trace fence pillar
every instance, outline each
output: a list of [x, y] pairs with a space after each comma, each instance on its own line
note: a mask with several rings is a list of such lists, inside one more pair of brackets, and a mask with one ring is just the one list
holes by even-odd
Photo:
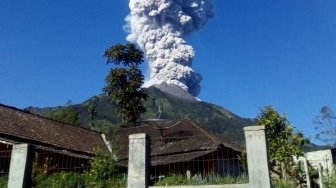
[[129, 151], [128, 172], [128, 188], [146, 188], [148, 187], [149, 177], [149, 159], [150, 155], [149, 146], [148, 140], [146, 134], [137, 134], [129, 135]]
[[8, 186], [8, 188], [27, 188], [31, 186], [31, 175], [32, 171], [33, 155], [33, 149], [31, 145], [27, 144], [19, 144], [13, 146], [11, 157], [9, 173]]
[[318, 180], [319, 184], [319, 188], [324, 188], [323, 181], [323, 169], [321, 163], [318, 163], [318, 169], [319, 179]]
[[265, 131], [265, 126], [250, 126], [244, 128], [245, 135], [246, 141], [246, 148], [248, 165], [249, 183], [249, 188], [270, 188], [271, 186], [268, 158], [266, 138]]
[[311, 188], [311, 185], [309, 173], [308, 162], [306, 157], [303, 158], [305, 172], [306, 176], [306, 180], [307, 188]]

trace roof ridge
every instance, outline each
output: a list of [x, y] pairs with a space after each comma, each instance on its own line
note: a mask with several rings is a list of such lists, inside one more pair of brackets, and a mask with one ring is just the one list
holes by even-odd
[[61, 149], [65, 151], [74, 152], [84, 153], [95, 154], [89, 151], [84, 151], [77, 148], [65, 148], [59, 145], [55, 145], [47, 142], [42, 141], [32, 140], [31, 138], [24, 136], [20, 137], [11, 135], [7, 133], [0, 133], [0, 138], [3, 139], [2, 137], [9, 137], [13, 138], [13, 140], [17, 142], [18, 140], [22, 142], [25, 142], [34, 145], [38, 145], [46, 147], [51, 147], [55, 149], [61, 150]]
[[210, 138], [213, 142], [219, 146], [222, 143], [218, 140], [217, 135], [215, 135], [215, 134], [208, 131], [201, 127], [198, 123], [188, 120], [189, 119], [183, 119], [186, 120], [191, 123], [191, 125], [199, 130], [204, 134]]
[[131, 127], [124, 127], [113, 129], [110, 130], [112, 131], [127, 130], [129, 129], [140, 128], [144, 127], [148, 127], [151, 125], [146, 125], [148, 124], [144, 125]]
[[[207, 136], [218, 145], [218, 146], [223, 145], [225, 146], [226, 144], [230, 147], [237, 150], [240, 150], [240, 146], [238, 146], [232, 142], [221, 137], [210, 131], [206, 130], [197, 123], [189, 120], [193, 126], [194, 127], [198, 129]], [[188, 120], [187, 118], [186, 120]]]
[[35, 116], [39, 118], [42, 118], [47, 120], [52, 121], [68, 126], [70, 126], [82, 129], [93, 132], [97, 133], [102, 134], [102, 132], [98, 131], [83, 127], [79, 126], [78, 126], [71, 124], [56, 120], [40, 115], [33, 113], [28, 110], [22, 109], [7, 105], [0, 103], [0, 107], [8, 108], [8, 109], [16, 111], [30, 115]]
[[53, 120], [49, 118], [29, 112], [29, 111], [16, 108], [8, 105], [0, 104], [0, 114], [1, 118], [0, 125], [0, 134], [5, 137], [16, 138], [15, 140], [25, 140], [29, 143], [37, 143], [43, 145], [52, 145], [53, 147], [60, 148], [67, 150], [77, 151], [89, 154], [95, 152], [93, 148], [101, 148], [107, 151], [107, 147], [101, 135], [101, 133], [96, 131]]
[[[119, 128], [113, 129], [110, 131], [114, 131], [125, 130], [134, 129], [146, 127], [149, 127], [154, 129], [154, 126], [149, 124], [144, 124], [144, 125], [129, 127]], [[177, 121], [173, 123], [173, 124], [166, 127], [163, 128], [167, 128], [168, 129], [173, 127], [180, 123], [182, 121], [181, 119], [179, 120], [175, 120]]]

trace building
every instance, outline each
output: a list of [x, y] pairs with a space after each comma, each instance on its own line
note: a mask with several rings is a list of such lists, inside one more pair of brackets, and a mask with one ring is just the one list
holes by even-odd
[[155, 121], [146, 121], [143, 125], [136, 127], [118, 129], [110, 132], [107, 136], [107, 140], [111, 141], [112, 150], [116, 152], [119, 159], [119, 165], [123, 166], [127, 168], [128, 149], [129, 141], [129, 135], [139, 133], [146, 133], [150, 139], [151, 174], [156, 177], [168, 174], [184, 174], [189, 171], [193, 174], [241, 175], [244, 171], [244, 165], [239, 160], [239, 156], [242, 150], [240, 147], [202, 128], [197, 124], [189, 120], [185, 119], [184, 120], [174, 121], [165, 121], [161, 120]]
[[32, 145], [34, 149], [34, 162], [37, 167], [47, 163], [49, 170], [70, 170], [82, 166], [87, 166], [90, 158], [99, 152], [101, 153], [108, 154], [109, 150], [104, 139], [104, 135], [98, 132], [52, 120], [29, 112], [12, 107], [0, 104], [0, 164], [7, 164], [1, 168], [3, 172], [8, 172], [11, 151], [13, 145], [26, 143]]

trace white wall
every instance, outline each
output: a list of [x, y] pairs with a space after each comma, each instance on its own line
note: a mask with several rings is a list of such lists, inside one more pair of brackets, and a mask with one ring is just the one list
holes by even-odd
[[[326, 150], [321, 150], [317, 151], [309, 152], [306, 153], [306, 157], [310, 164], [316, 169], [318, 169], [318, 165], [319, 163], [322, 165], [323, 169], [324, 175], [330, 175], [332, 174], [332, 170], [334, 165], [333, 162], [332, 154], [330, 149]], [[302, 157], [301, 157], [298, 159], [297, 160], [295, 156], [294, 159], [296, 161], [303, 161]]]

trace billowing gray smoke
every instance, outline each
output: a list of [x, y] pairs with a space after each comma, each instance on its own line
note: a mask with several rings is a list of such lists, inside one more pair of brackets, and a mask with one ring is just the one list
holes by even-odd
[[130, 0], [129, 6], [131, 11], [126, 19], [127, 23], [126, 28], [130, 33], [127, 38], [128, 41], [135, 42], [143, 49], [149, 61], [150, 73], [150, 79], [146, 85], [161, 84], [163, 81], [169, 84], [176, 84], [195, 96], [199, 95], [200, 89], [200, 82], [202, 78], [200, 74], [193, 71], [192, 67], [192, 63], [195, 53], [192, 47], [186, 43], [185, 38], [188, 35], [201, 29], [206, 24], [207, 20], [213, 16], [212, 5], [212, 0]]

